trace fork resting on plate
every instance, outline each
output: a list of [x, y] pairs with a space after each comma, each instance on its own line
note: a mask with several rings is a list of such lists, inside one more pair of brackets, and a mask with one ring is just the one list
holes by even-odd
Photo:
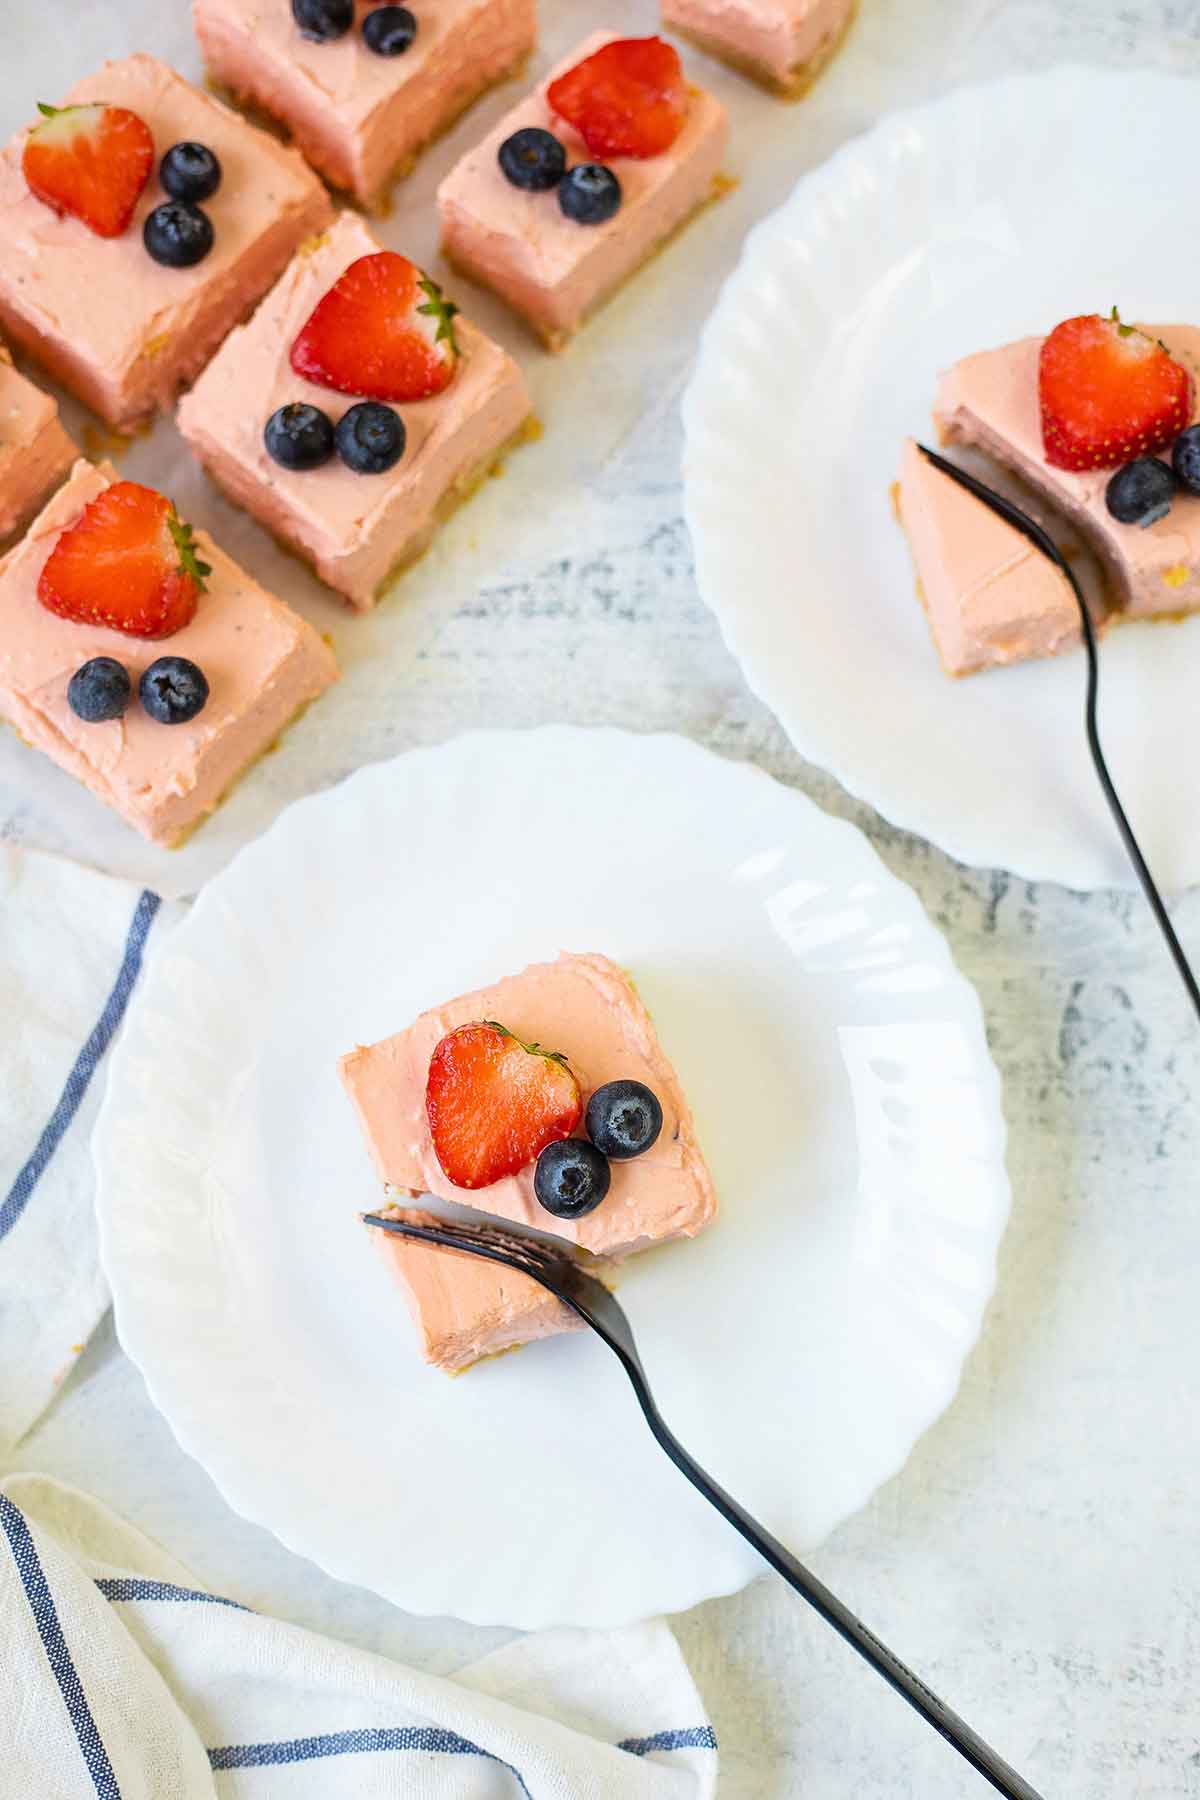
[[676, 1439], [658, 1412], [626, 1315], [611, 1292], [579, 1266], [567, 1249], [486, 1223], [447, 1222], [434, 1227], [368, 1213], [363, 1222], [380, 1230], [496, 1262], [529, 1276], [573, 1310], [618, 1358], [632, 1385], [643, 1414], [658, 1444], [700, 1493], [823, 1618], [1007, 1800], [1041, 1800], [1041, 1796], [911, 1670], [814, 1575], [709, 1476]]

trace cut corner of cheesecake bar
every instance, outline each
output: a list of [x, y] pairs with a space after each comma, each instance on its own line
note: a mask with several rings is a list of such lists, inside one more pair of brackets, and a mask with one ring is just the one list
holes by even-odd
[[1080, 645], [1082, 634], [1079, 610], [1072, 587], [1058, 565], [1039, 552], [1024, 534], [925, 457], [912, 439], [904, 444], [899, 478], [892, 491], [893, 508], [908, 540], [916, 574], [917, 590], [944, 671], [953, 678], [1030, 659], [1056, 655]]

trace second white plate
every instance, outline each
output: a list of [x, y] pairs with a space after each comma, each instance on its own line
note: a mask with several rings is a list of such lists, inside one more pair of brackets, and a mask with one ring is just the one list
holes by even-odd
[[[752, 684], [777, 713], [797, 748], [894, 821], [967, 862], [1079, 887], [1134, 884], [1086, 752], [1083, 724], [1085, 667], [1081, 654], [952, 682], [941, 673], [915, 593], [911, 563], [888, 499], [904, 436], [926, 436], [936, 373], [964, 354], [1047, 329], [1065, 316], [1120, 305], [1125, 316], [1163, 323], [1197, 318], [1200, 240], [1178, 227], [1191, 205], [1191, 126], [1196, 84], [1158, 74], [1062, 68], [956, 92], [921, 109], [895, 114], [801, 182], [787, 204], [756, 228], [708, 326], [685, 406], [687, 506], [701, 588]], [[1181, 625], [1131, 626], [1113, 633], [1102, 648], [1102, 729], [1114, 775], [1160, 885], [1175, 890], [1200, 880], [1200, 617]]]
[[678, 739], [556, 729], [479, 734], [363, 770], [340, 787], [297, 804], [217, 878], [152, 959], [115, 1056], [96, 1142], [102, 1246], [121, 1339], [184, 1447], [200, 1460], [233, 1506], [336, 1575], [369, 1586], [410, 1610], [515, 1626], [604, 1625], [688, 1606], [746, 1583], [759, 1563], [656, 1450], [616, 1361], [586, 1334], [539, 1344], [450, 1380], [420, 1364], [402, 1304], [356, 1218], [380, 1193], [334, 1067], [339, 1053], [400, 1028], [425, 1006], [565, 949], [601, 949], [634, 971], [692, 1103], [722, 1201], [721, 1219], [705, 1237], [636, 1259], [619, 1285], [665, 1415], [700, 1460], [790, 1545], [810, 1546], [867, 1499], [951, 1398], [990, 1292], [1008, 1200], [998, 1088], [976, 998], [910, 891], [889, 875], [860, 834], [753, 769], [723, 762]]

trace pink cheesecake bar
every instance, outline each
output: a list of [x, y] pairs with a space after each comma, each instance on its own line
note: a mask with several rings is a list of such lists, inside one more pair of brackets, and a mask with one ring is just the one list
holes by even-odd
[[[455, 998], [423, 1014], [403, 1032], [346, 1055], [339, 1064], [342, 1081], [356, 1109], [379, 1177], [391, 1190], [464, 1202], [492, 1214], [563, 1237], [598, 1256], [619, 1257], [669, 1238], [694, 1236], [709, 1223], [717, 1208], [713, 1184], [696, 1139], [691, 1113], [646, 1009], [626, 974], [603, 954], [563, 955], [551, 963], [537, 964], [490, 987]], [[632, 1161], [612, 1163], [610, 1193], [595, 1211], [573, 1222], [549, 1215], [535, 1199], [532, 1167], [487, 1187], [466, 1192], [450, 1183], [437, 1162], [426, 1114], [425, 1097], [430, 1058], [440, 1040], [459, 1025], [495, 1019], [526, 1042], [537, 1042], [565, 1053], [586, 1097], [597, 1087], [621, 1077], [643, 1082], [655, 1092], [665, 1113], [661, 1135], [648, 1152]]]
[[[964, 358], [939, 378], [933, 417], [944, 439], [981, 448], [1008, 467], [1077, 526], [1101, 558], [1111, 583], [1113, 602], [1126, 616], [1174, 615], [1200, 608], [1200, 497], [1180, 491], [1167, 517], [1147, 528], [1119, 523], [1108, 511], [1104, 497], [1112, 469], [1069, 471], [1050, 466], [1043, 451], [1037, 368], [1043, 338], [1033, 337]], [[1200, 328], [1183, 325], [1144, 328], [1151, 337], [1161, 338], [1172, 356], [1195, 374], [1200, 373]]]
[[904, 447], [896, 493], [897, 514], [908, 538], [931, 635], [946, 673], [955, 676], [1073, 649], [1081, 642], [1080, 618], [1073, 592], [1062, 572], [1021, 533], [930, 462], [910, 439]]
[[22, 172], [23, 130], [0, 153], [0, 320], [13, 338], [113, 427], [128, 428], [172, 402], [177, 390], [199, 371], [227, 332], [270, 285], [300, 242], [325, 225], [332, 211], [327, 193], [299, 156], [158, 61], [141, 53], [107, 65], [72, 88], [63, 103], [107, 102], [137, 112], [152, 132], [156, 161], [176, 142], [196, 139], [215, 151], [224, 172], [220, 187], [203, 206], [215, 229], [213, 249], [192, 268], [168, 268], [150, 258], [142, 239], [147, 214], [167, 198], [152, 172], [128, 228], [117, 238], [100, 238], [77, 218], [60, 214], [31, 194]]
[[[38, 577], [58, 538], [117, 474], [81, 460], [20, 543], [0, 563], [0, 713], [31, 747], [42, 750], [144, 835], [162, 845], [178, 843], [217, 803], [246, 766], [267, 749], [296, 712], [337, 678], [332, 653], [310, 625], [246, 576], [203, 532], [196, 532], [197, 549], [212, 571], [191, 623], [168, 637], [150, 640], [57, 617], [38, 601]], [[163, 654], [189, 658], [202, 669], [210, 685], [210, 699], [195, 719], [167, 726], [152, 719], [136, 701], [137, 678]], [[82, 664], [101, 655], [118, 659], [130, 673], [136, 697], [123, 718], [97, 724], [79, 719], [66, 700], [69, 678]]]
[[526, 192], [507, 181], [497, 162], [499, 147], [516, 130], [533, 127], [553, 132], [566, 148], [568, 167], [593, 160], [580, 135], [552, 112], [545, 93], [551, 82], [615, 37], [613, 32], [599, 32], [588, 38], [456, 165], [437, 190], [444, 255], [467, 275], [494, 290], [554, 349], [561, 349], [580, 326], [693, 212], [721, 191], [719, 172], [727, 141], [727, 111], [715, 97], [691, 86], [688, 117], [671, 148], [646, 160], [623, 157], [607, 159], [623, 190], [621, 208], [603, 224], [578, 224], [564, 215], [553, 192]]
[[[533, 1340], [583, 1328], [583, 1319], [528, 1276], [473, 1256], [372, 1229], [371, 1238], [405, 1296], [424, 1360], [447, 1373], [457, 1373], [475, 1362]], [[421, 1210], [389, 1207], [381, 1209], [381, 1216], [405, 1219], [413, 1224], [436, 1225], [443, 1222]]]
[[274, 534], [310, 561], [320, 576], [359, 610], [372, 606], [392, 574], [423, 552], [444, 515], [479, 482], [529, 423], [530, 403], [522, 372], [504, 350], [459, 315], [454, 323], [461, 354], [452, 383], [440, 394], [398, 407], [407, 432], [406, 452], [387, 474], [357, 475], [335, 457], [317, 469], [290, 472], [266, 454], [262, 430], [274, 409], [291, 402], [311, 402], [336, 421], [355, 400], [297, 376], [289, 361], [292, 343], [314, 308], [350, 264], [381, 249], [358, 214], [346, 212], [320, 241], [300, 252], [249, 323], [233, 333], [178, 409], [179, 430], [221, 487]]
[[787, 98], [797, 98], [805, 92], [838, 47], [853, 14], [855, 0], [662, 0], [662, 22], [668, 27]]
[[306, 157], [327, 179], [369, 207], [381, 200], [391, 179], [406, 172], [419, 151], [452, 124], [481, 94], [520, 67], [536, 41], [536, 0], [440, 0], [415, 8], [417, 31], [409, 49], [396, 57], [377, 54], [366, 45], [361, 28], [371, 4], [358, 0], [354, 27], [337, 39], [318, 43], [304, 37], [296, 26], [289, 0], [193, 0], [193, 23], [210, 72], [235, 95], [258, 106], [284, 124]]
[[60, 422], [56, 401], [16, 371], [6, 349], [0, 344], [0, 543], [11, 536], [32, 516], [51, 491], [64, 479], [80, 453]]

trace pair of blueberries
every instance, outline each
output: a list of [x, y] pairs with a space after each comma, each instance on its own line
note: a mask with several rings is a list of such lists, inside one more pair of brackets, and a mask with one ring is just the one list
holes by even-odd
[[657, 1141], [663, 1125], [663, 1111], [657, 1096], [644, 1084], [631, 1080], [617, 1080], [599, 1087], [589, 1099], [586, 1116], [588, 1139], [568, 1138], [550, 1143], [539, 1155], [535, 1169], [534, 1190], [538, 1202], [556, 1218], [576, 1219], [593, 1211], [607, 1195], [611, 1181], [610, 1160], [625, 1161], [641, 1155]]
[[551, 132], [534, 126], [517, 130], [501, 144], [498, 155], [501, 170], [511, 184], [528, 192], [546, 192], [557, 188], [559, 204], [563, 214], [577, 224], [599, 225], [613, 217], [621, 205], [622, 193], [618, 177], [605, 164], [584, 163], [567, 170], [565, 146]]
[[268, 420], [264, 430], [264, 444], [272, 459], [286, 469], [300, 471], [315, 469], [328, 461], [335, 451], [348, 468], [359, 474], [382, 474], [394, 466], [402, 457], [406, 444], [406, 431], [402, 418], [388, 405], [374, 401], [363, 401], [349, 408], [335, 426], [325, 412], [311, 403], [295, 402], [279, 407]]

